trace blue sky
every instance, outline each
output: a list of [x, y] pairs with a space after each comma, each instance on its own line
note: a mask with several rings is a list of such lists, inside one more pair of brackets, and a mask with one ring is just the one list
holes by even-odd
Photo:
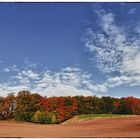
[[33, 92], [37, 92], [46, 96], [69, 96], [80, 95], [89, 96], [89, 95], [122, 97], [123, 96], [133, 96], [140, 97], [139, 93], [140, 89], [140, 19], [139, 15], [140, 11], [140, 3], [0, 3], [0, 95], [3, 96], [11, 92], [17, 92], [20, 90], [30, 90]]

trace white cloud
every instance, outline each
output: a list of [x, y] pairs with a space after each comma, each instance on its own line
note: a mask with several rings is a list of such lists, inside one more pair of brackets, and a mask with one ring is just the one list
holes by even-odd
[[[134, 28], [134, 24], [133, 26], [129, 25], [129, 28], [122, 24], [120, 27], [120, 23], [118, 26], [115, 18], [115, 14], [110, 12], [106, 12], [105, 10], [100, 7], [98, 7], [94, 9], [98, 17], [99, 30], [97, 31], [92, 29], [92, 28], [87, 30], [87, 37], [85, 40], [85, 45], [86, 47], [96, 60], [97, 62], [97, 66], [101, 72], [102, 71], [105, 74], [110, 75], [110, 78], [107, 78], [106, 83], [106, 87], [114, 87], [120, 85], [127, 85], [131, 86], [140, 85], [140, 35], [138, 31], [136, 28], [139, 28], [139, 25]], [[119, 73], [119, 76], [112, 76], [112, 72], [113, 73], [115, 72]], [[129, 12], [131, 14], [135, 12], [135, 9], [130, 9]]]
[[5, 96], [10, 93], [17, 93], [18, 91], [25, 90], [30, 90], [30, 88], [26, 86], [22, 85], [16, 85], [18, 86], [14, 85], [16, 86], [10, 86], [9, 84], [3, 83], [5, 84], [0, 84], [0, 96]]
[[12, 66], [2, 69], [2, 72], [18, 72], [19, 70], [16, 65], [12, 65]]
[[138, 75], [139, 76], [135, 75], [133, 76], [120, 76], [112, 77], [107, 80], [107, 85], [105, 86], [110, 87], [115, 87], [121, 85], [137, 86], [139, 86], [140, 84], [140, 76]]
[[140, 34], [140, 22], [134, 27], [134, 31], [139, 34]]
[[125, 56], [123, 58], [121, 68], [121, 72], [133, 75], [138, 74], [140, 74], [140, 49], [138, 45], [134, 46], [131, 46], [134, 48], [128, 48], [128, 49], [123, 52], [125, 52]]
[[10, 69], [9, 68], [5, 68], [1, 71], [6, 72], [10, 72]]
[[125, 41], [126, 40], [124, 35], [122, 34], [120, 29], [115, 25], [114, 26], [114, 21], [113, 14], [103, 14], [105, 15], [100, 16], [102, 15], [98, 16], [101, 18], [99, 25], [100, 24], [102, 31], [97, 32], [91, 31], [93, 30], [88, 30], [87, 33], [89, 37], [86, 41], [86, 46], [92, 54], [96, 53], [96, 56], [97, 62], [100, 65], [97, 65], [99, 69], [106, 73], [106, 72], [111, 73], [109, 72], [117, 71], [119, 70], [120, 62], [122, 61], [118, 61], [121, 59], [122, 55], [121, 47]]
[[37, 92], [38, 92], [42, 94], [42, 95], [51, 96], [74, 96], [79, 95], [88, 96], [93, 95], [93, 92], [91, 90], [79, 89], [76, 88], [70, 85], [58, 84], [54, 87], [55, 86], [51, 86], [53, 85], [47, 87], [47, 85], [44, 89], [44, 87], [42, 88], [38, 86], [32, 91]]
[[35, 85], [33, 86], [35, 87], [34, 89], [35, 91], [39, 91], [43, 93], [44, 95], [45, 93], [49, 96], [53, 95], [57, 96], [72, 95], [70, 96], [79, 95], [92, 95], [105, 92], [107, 90], [106, 88], [101, 86], [94, 83], [93, 82], [90, 78], [91, 75], [87, 73], [82, 71], [82, 70], [78, 68], [67, 67], [63, 69], [62, 68], [60, 72], [53, 72], [46, 70], [48, 71], [44, 72], [41, 79], [37, 81]]
[[96, 84], [91, 80], [91, 74], [84, 72], [79, 68], [75, 67], [68, 67], [64, 68], [57, 72], [54, 72], [47, 69], [40, 72], [38, 72], [33, 68], [25, 67], [27, 68], [22, 69], [18, 69], [20, 70], [15, 72], [17, 73], [10, 73], [11, 75], [8, 82], [6, 83], [1, 83], [0, 86], [0, 91], [1, 95], [5, 95], [11, 92], [17, 92], [20, 90], [30, 90], [33, 92], [37, 92], [41, 94], [41, 95], [50, 96], [69, 96], [82, 95], [86, 96], [93, 95], [97, 94], [96, 95], [100, 96], [106, 92], [107, 88], [104, 85]]
[[34, 72], [30, 69], [31, 70], [23, 70], [21, 73], [21, 75], [28, 77], [30, 79], [34, 79], [32, 80], [36, 79], [39, 79], [39, 74]]
[[16, 75], [12, 76], [11, 75], [11, 79], [16, 81], [20, 83], [18, 84], [22, 84], [27, 85], [39, 79], [40, 77], [40, 75], [36, 72], [35, 72], [31, 69], [27, 69], [26, 67], [26, 69], [18, 71]]

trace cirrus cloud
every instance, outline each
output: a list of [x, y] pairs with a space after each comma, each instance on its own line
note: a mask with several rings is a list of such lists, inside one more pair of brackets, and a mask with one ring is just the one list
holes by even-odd
[[[95, 59], [96, 57], [97, 68], [101, 71], [106, 75], [106, 87], [114, 87], [120, 85], [124, 85], [133, 86], [140, 85], [140, 33], [137, 29], [140, 27], [138, 23], [135, 23], [135, 26], [130, 24], [126, 25], [122, 24], [117, 24], [116, 19], [116, 14], [112, 12], [108, 12], [99, 5], [98, 5], [94, 7], [94, 11], [96, 14], [98, 18], [98, 30], [94, 30], [94, 28], [91, 28], [87, 29], [87, 37], [85, 40], [85, 45], [88, 50], [93, 56]], [[136, 12], [136, 10], [132, 9], [127, 12], [132, 13]]]
[[[107, 88], [103, 85], [98, 84], [94, 83], [91, 79], [91, 74], [88, 73], [83, 71], [79, 68], [75, 67], [69, 67], [63, 68], [59, 71], [55, 72], [48, 69], [45, 70], [45, 69], [40, 72], [37, 72], [36, 68], [27, 67], [22, 68], [24, 69], [19, 69], [10, 75], [9, 80], [7, 83], [0, 83], [0, 91], [1, 95], [5, 95], [9, 93], [14, 92], [16, 93], [21, 90], [31, 90], [32, 92], [36, 92], [42, 94], [40, 95], [49, 96], [70, 96], [83, 95], [85, 96], [96, 95], [100, 96], [106, 92]], [[8, 71], [3, 71], [6, 72]]]

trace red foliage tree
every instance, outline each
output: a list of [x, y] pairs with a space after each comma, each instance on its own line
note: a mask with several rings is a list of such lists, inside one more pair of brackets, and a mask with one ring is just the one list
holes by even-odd
[[119, 99], [116, 103], [115, 101], [113, 105], [114, 105], [114, 107], [115, 113], [126, 114], [140, 114], [140, 99], [133, 97], [125, 97], [127, 98], [123, 98]]
[[140, 114], [140, 99], [133, 97], [126, 97], [128, 98], [124, 98], [125, 102], [125, 106], [128, 111], [129, 109], [130, 114]]
[[58, 122], [62, 122], [68, 119], [73, 116], [76, 112], [77, 108], [77, 102], [75, 98], [71, 97], [53, 97], [49, 98], [41, 98], [40, 103], [40, 104], [44, 109], [46, 112], [47, 115], [48, 113], [52, 112], [56, 115], [56, 119]]

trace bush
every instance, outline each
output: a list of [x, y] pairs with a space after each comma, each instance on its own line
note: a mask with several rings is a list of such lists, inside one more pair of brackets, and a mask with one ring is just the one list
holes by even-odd
[[57, 119], [56, 118], [56, 114], [52, 112], [47, 113], [44, 111], [38, 111], [40, 110], [36, 111], [32, 117], [32, 122], [36, 123], [47, 124], [53, 124], [58, 123]]
[[56, 118], [57, 114], [56, 116], [56, 113], [52, 112], [49, 112], [47, 115], [47, 120], [49, 124], [54, 124], [58, 122]]
[[36, 111], [32, 117], [31, 121], [36, 123], [40, 123], [43, 124], [48, 123], [47, 117], [45, 112], [43, 111]]

